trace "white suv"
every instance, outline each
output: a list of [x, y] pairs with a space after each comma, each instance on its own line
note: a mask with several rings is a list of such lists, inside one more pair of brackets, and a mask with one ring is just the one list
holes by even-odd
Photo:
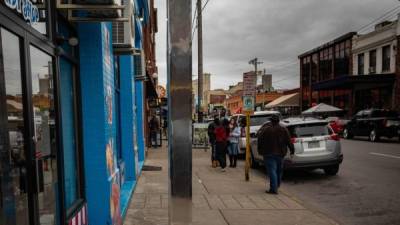
[[[254, 112], [254, 114], [250, 116], [250, 133], [251, 135], [256, 134], [262, 125], [270, 121], [270, 119], [272, 115], [278, 115], [280, 118], [281, 116], [280, 112], [276, 111], [256, 111], [258, 112]], [[239, 125], [241, 125], [242, 128], [241, 137], [239, 140], [239, 154], [245, 154], [246, 148], [246, 135], [245, 130], [246, 120], [246, 116], [242, 114], [237, 114], [230, 117], [235, 119]]]

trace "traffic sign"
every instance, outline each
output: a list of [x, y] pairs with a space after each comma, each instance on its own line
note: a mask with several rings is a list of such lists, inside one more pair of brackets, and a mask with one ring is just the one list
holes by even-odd
[[243, 111], [250, 111], [250, 112], [254, 110], [255, 104], [255, 100], [254, 96], [243, 96]]
[[254, 97], [256, 93], [256, 89], [257, 77], [255, 73], [253, 72], [248, 72], [243, 74], [243, 96], [252, 96]]

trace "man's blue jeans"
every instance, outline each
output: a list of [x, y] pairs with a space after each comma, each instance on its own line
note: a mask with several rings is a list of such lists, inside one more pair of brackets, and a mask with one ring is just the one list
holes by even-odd
[[277, 192], [281, 182], [282, 177], [283, 165], [283, 157], [275, 155], [265, 155], [264, 158], [264, 164], [270, 179], [270, 191], [275, 192]]

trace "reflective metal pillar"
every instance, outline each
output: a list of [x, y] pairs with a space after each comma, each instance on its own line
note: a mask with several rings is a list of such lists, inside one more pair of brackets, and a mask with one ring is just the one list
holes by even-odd
[[191, 224], [192, 204], [192, 147], [191, 142], [192, 132], [192, 121], [191, 117], [192, 109], [192, 52], [190, 43], [192, 26], [191, 21], [191, 9], [192, 5], [191, 0], [168, 0], [167, 5], [168, 28], [167, 35], [168, 81], [168, 97], [169, 119], [169, 219], [169, 223], [175, 225]]

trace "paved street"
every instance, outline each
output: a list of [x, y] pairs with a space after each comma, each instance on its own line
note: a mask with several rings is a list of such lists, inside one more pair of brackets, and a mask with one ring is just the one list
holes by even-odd
[[376, 143], [371, 143], [365, 140], [359, 139], [357, 140], [342, 140], [342, 147], [344, 154], [344, 161], [337, 177], [328, 177], [323, 175], [322, 171], [308, 172], [297, 172], [289, 173], [285, 180], [284, 185], [285, 190], [303, 201], [307, 206], [320, 211], [332, 218], [341, 224], [369, 224], [374, 225], [385, 224], [400, 224], [400, 144], [394, 142]]

